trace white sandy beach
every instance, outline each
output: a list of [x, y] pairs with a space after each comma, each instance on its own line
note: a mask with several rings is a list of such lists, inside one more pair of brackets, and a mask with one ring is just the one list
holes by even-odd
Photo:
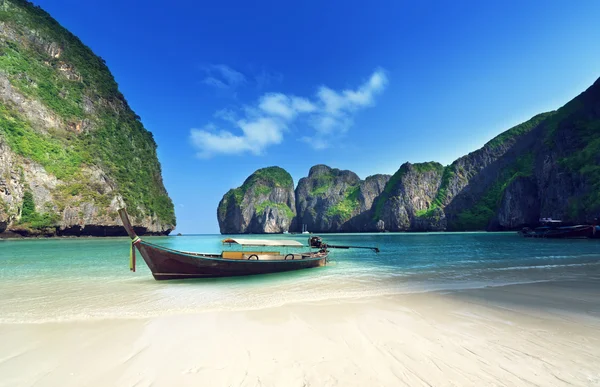
[[513, 385], [554, 386], [570, 385], [583, 386], [600, 385], [600, 289], [598, 280], [580, 282], [539, 283], [441, 293], [428, 293], [289, 305], [252, 311], [211, 312], [144, 319], [124, 319], [34, 324], [0, 324], [0, 386], [322, 386], [480, 386]]

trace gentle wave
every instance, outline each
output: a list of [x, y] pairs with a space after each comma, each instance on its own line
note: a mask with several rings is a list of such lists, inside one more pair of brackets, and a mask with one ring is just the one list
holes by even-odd
[[89, 321], [121, 319], [144, 319], [178, 315], [205, 313], [220, 311], [229, 312], [262, 310], [296, 304], [318, 303], [327, 301], [362, 300], [376, 297], [395, 296], [438, 292], [445, 293], [451, 291], [467, 290], [506, 286], [548, 282], [548, 280], [538, 280], [534, 281], [519, 281], [492, 283], [487, 282], [463, 284], [441, 284], [424, 288], [405, 289], [401, 291], [383, 289], [357, 293], [352, 292], [348, 293], [341, 292], [338, 294], [318, 295], [293, 299], [268, 302], [262, 302], [233, 304], [229, 303], [224, 304], [206, 305], [196, 308], [148, 308], [137, 311], [133, 311], [127, 308], [121, 308], [111, 311], [87, 313], [61, 314], [60, 316], [44, 317], [33, 316], [29, 319], [23, 316], [11, 318], [6, 316], [0, 317], [0, 324], [30, 324], [63, 323]]
[[497, 270], [501, 271], [514, 270], [520, 270], [539, 269], [562, 268], [573, 267], [590, 266], [599, 265], [600, 262], [594, 262], [592, 263], [588, 263], [566, 264], [542, 265], [528, 266], [518, 266], [501, 268], [491, 269], [489, 270]]
[[[344, 250], [332, 251], [330, 264], [324, 268], [262, 276], [191, 281], [154, 281], [142, 261], [135, 274], [128, 272], [128, 253], [130, 242], [127, 238], [93, 239], [4, 241], [0, 255], [0, 323], [40, 323], [121, 318], [145, 318], [176, 314], [199, 313], [206, 311], [252, 310], [282, 306], [287, 304], [328, 301], [440, 291], [448, 291], [560, 280], [573, 280], [600, 274], [600, 241], [556, 241], [528, 240], [512, 234], [438, 234], [385, 234], [338, 234], [325, 236], [329, 243], [379, 246], [381, 254], [362, 251]], [[180, 250], [219, 251], [221, 236], [152, 238], [153, 242]]]

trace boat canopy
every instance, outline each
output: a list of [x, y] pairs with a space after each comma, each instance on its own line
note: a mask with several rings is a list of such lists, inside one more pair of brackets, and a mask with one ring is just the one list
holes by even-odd
[[222, 239], [222, 243], [233, 243], [238, 244], [244, 246], [276, 246], [299, 247], [305, 246], [300, 242], [293, 240], [271, 240], [249, 239], [231, 238], [227, 238], [223, 240]]

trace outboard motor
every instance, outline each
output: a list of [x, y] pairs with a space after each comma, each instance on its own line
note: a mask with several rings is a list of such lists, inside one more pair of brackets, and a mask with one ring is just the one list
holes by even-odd
[[309, 246], [313, 248], [321, 248], [325, 247], [326, 249], [326, 245], [324, 245], [321, 237], [315, 236], [311, 236], [308, 241]]
[[340, 249], [348, 249], [352, 248], [363, 249], [369, 249], [377, 253], [380, 252], [379, 248], [375, 247], [353, 246], [349, 246], [331, 245], [323, 242], [322, 238], [317, 236], [311, 236], [308, 241], [309, 246], [313, 248], [318, 248], [324, 250], [333, 248]]

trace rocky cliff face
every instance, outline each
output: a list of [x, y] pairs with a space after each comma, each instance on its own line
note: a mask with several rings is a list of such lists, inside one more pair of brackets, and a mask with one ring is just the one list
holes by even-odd
[[433, 162], [414, 164], [406, 163], [392, 176], [384, 190], [384, 194], [379, 197], [374, 216], [379, 221], [377, 228], [392, 231], [421, 230], [436, 230], [445, 228], [444, 218], [434, 210], [433, 203], [436, 198], [442, 179], [444, 168], [441, 164]]
[[404, 163], [392, 177], [377, 175], [362, 181], [353, 172], [334, 169], [321, 165], [311, 168], [308, 177], [301, 179], [296, 190], [297, 232], [305, 223], [312, 232], [488, 230], [512, 230], [536, 224], [540, 217], [552, 217], [575, 223], [591, 222], [600, 216], [600, 79], [586, 91], [557, 111], [540, 114], [504, 132], [487, 143], [480, 149], [458, 159], [448, 166], [433, 162], [416, 164]]
[[296, 215], [295, 204], [294, 184], [291, 175], [286, 171], [278, 167], [270, 167], [255, 171], [241, 186], [227, 192], [219, 203], [217, 214], [221, 234], [266, 233], [280, 233], [289, 230], [293, 220]]
[[524, 226], [531, 226], [535, 225], [539, 222], [540, 214], [540, 202], [537, 190], [537, 184], [536, 179], [532, 176], [519, 176], [512, 180], [507, 186], [502, 196], [496, 216], [490, 225], [489, 229], [500, 230], [508, 230], [520, 228]]
[[300, 179], [296, 192], [296, 206], [298, 215], [296, 231], [301, 231], [303, 224], [310, 232], [329, 232], [359, 230], [363, 231], [369, 228], [371, 222], [368, 215], [375, 200], [381, 193], [390, 176], [384, 175], [373, 175], [363, 181], [354, 172], [336, 169], [323, 165], [317, 165], [310, 169], [308, 177]]
[[534, 117], [531, 121], [533, 127], [511, 141], [505, 152], [485, 167], [450, 201], [445, 209], [449, 229], [458, 230], [486, 229], [491, 230], [514, 229], [537, 223], [539, 217], [550, 217], [573, 223], [592, 222], [600, 213], [600, 99], [600, 81], [596, 81], [590, 88], [557, 111]]
[[592, 222], [594, 218], [600, 217], [600, 78], [590, 88], [558, 110], [556, 114], [542, 124], [535, 150], [534, 170], [540, 201], [540, 212], [542, 216], [560, 218], [573, 222]]
[[0, 9], [0, 233], [17, 233], [23, 235], [125, 235], [116, 210], [125, 204], [139, 233], [166, 234], [175, 227], [174, 209], [163, 184], [154, 140], [124, 99], [103, 60], [39, 8], [24, 0], [5, 0]]

